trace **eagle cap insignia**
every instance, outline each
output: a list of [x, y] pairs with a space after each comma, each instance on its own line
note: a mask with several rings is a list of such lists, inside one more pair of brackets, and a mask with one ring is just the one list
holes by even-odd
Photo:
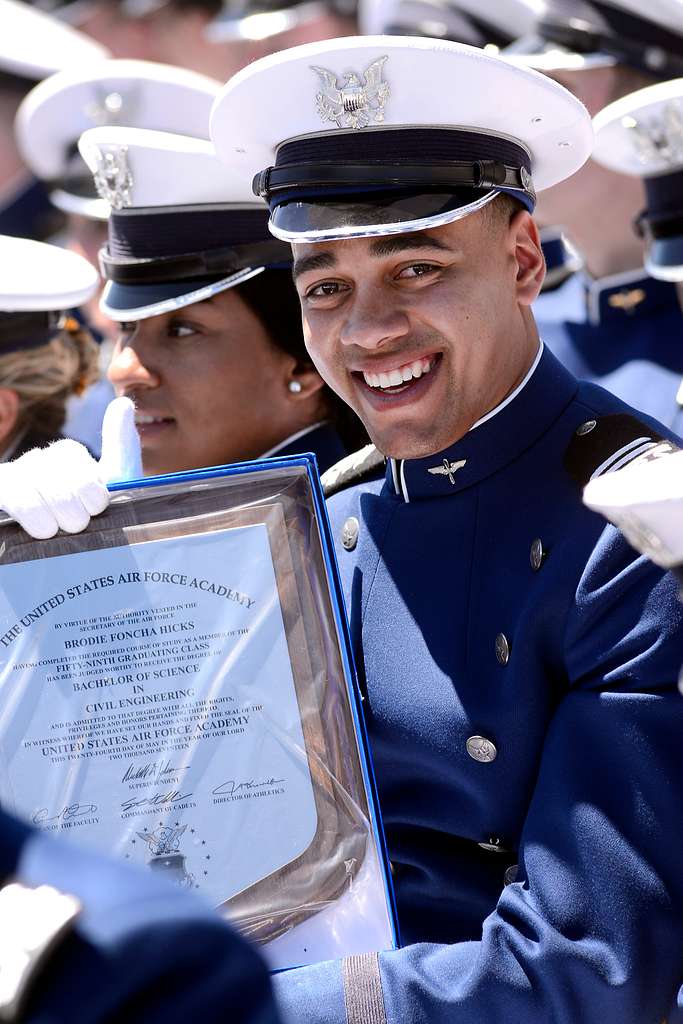
[[97, 169], [94, 174], [94, 183], [99, 196], [107, 202], [114, 211], [132, 205], [132, 194], [133, 180], [127, 160], [127, 147], [123, 146], [103, 153], [99, 152], [97, 156]]
[[631, 141], [638, 159], [645, 165], [661, 161], [673, 167], [678, 166], [683, 158], [683, 115], [680, 104], [673, 101], [668, 103], [660, 114], [652, 117], [647, 121], [639, 120], [630, 114], [622, 118], [622, 126], [630, 133]]
[[322, 88], [316, 95], [316, 108], [322, 120], [334, 122], [341, 129], [362, 129], [374, 122], [380, 124], [384, 121], [384, 106], [390, 94], [389, 84], [382, 78], [383, 70], [389, 55], [384, 55], [373, 61], [362, 74], [352, 71], [345, 71], [340, 78], [332, 71], [318, 66], [310, 66], [321, 78]]

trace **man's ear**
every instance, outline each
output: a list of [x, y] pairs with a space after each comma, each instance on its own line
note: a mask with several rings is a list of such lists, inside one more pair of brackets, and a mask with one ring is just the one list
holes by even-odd
[[6, 448], [16, 429], [19, 417], [20, 407], [19, 397], [16, 391], [8, 388], [0, 388], [0, 451]]
[[526, 210], [517, 212], [511, 219], [509, 227], [511, 241], [517, 266], [516, 280], [517, 298], [520, 305], [530, 306], [535, 300], [540, 292], [545, 275], [546, 269], [538, 228], [531, 215]]

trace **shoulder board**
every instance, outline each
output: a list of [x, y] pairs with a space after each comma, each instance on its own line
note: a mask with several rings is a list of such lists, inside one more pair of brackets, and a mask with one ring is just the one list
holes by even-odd
[[322, 475], [321, 480], [325, 497], [328, 498], [342, 490], [360, 483], [368, 479], [384, 466], [384, 457], [374, 445], [370, 444], [341, 460], [331, 467]]
[[626, 414], [612, 414], [588, 420], [577, 427], [565, 452], [564, 466], [580, 488], [585, 487], [590, 480], [616, 470], [621, 469], [639, 459], [648, 460], [680, 450], [676, 445], [636, 417]]

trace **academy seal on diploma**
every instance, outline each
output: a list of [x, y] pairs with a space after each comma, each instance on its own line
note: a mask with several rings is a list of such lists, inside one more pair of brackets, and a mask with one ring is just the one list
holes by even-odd
[[3, 524], [0, 569], [0, 797], [5, 805], [49, 832], [62, 832], [168, 877], [169, 883], [200, 891], [263, 948], [273, 967], [281, 967], [393, 946], [393, 924], [381, 844], [357, 709], [349, 650], [319, 485], [309, 460], [305, 456], [122, 488], [107, 511], [82, 534], [31, 542], [14, 524]]

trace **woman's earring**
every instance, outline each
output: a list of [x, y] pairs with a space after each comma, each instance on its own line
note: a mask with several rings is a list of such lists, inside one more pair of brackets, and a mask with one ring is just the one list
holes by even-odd
[[301, 393], [302, 389], [302, 385], [298, 380], [293, 380], [288, 383], [288, 387], [289, 391], [293, 394], [297, 394]]

